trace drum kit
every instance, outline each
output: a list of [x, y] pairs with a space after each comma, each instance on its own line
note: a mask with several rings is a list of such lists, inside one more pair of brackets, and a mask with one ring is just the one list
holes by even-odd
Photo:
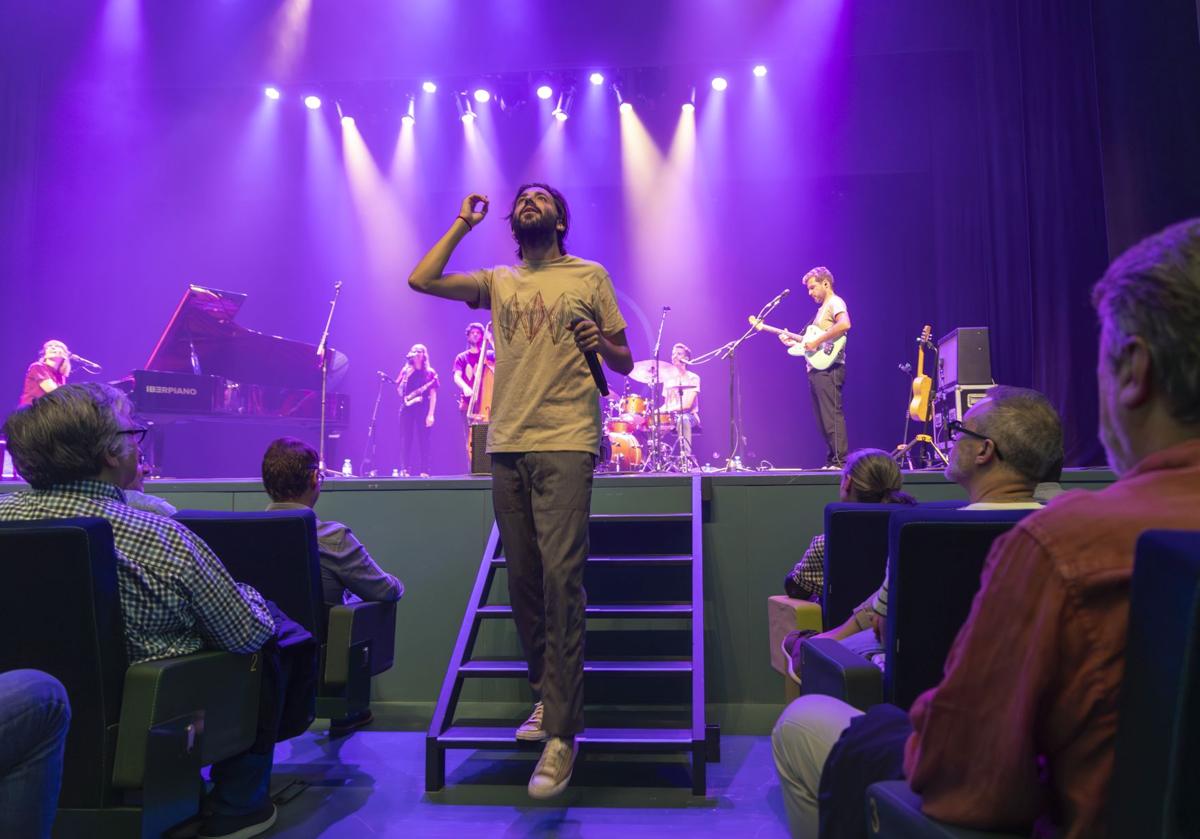
[[683, 425], [693, 417], [688, 411], [666, 409], [655, 398], [656, 384], [661, 385], [664, 394], [674, 394], [666, 403], [682, 407], [687, 392], [698, 389], [696, 385], [686, 383], [683, 375], [675, 366], [661, 361], [645, 360], [636, 363], [627, 379], [651, 386], [651, 397], [630, 393], [620, 396], [609, 396], [605, 401], [603, 421], [602, 471], [689, 472], [699, 466], [692, 456], [690, 440]]

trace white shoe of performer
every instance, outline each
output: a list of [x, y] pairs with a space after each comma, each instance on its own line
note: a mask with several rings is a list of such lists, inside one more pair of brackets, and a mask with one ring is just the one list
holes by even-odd
[[544, 741], [547, 736], [543, 726], [543, 703], [539, 701], [534, 704], [532, 713], [526, 721], [520, 725], [516, 731], [516, 739], [526, 741]]
[[528, 785], [528, 794], [535, 799], [548, 799], [559, 795], [568, 785], [572, 776], [574, 760], [577, 753], [577, 746], [573, 738], [569, 740], [552, 736], [547, 742]]

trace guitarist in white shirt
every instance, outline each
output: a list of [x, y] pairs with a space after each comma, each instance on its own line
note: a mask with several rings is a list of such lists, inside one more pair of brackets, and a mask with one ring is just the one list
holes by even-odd
[[[845, 349], [843, 345], [838, 357], [825, 369], [817, 369], [806, 361], [807, 372], [815, 416], [827, 444], [826, 462], [822, 469], [839, 471], [844, 465], [848, 450], [848, 446], [842, 400], [842, 390], [845, 379]], [[834, 277], [827, 267], [819, 266], [809, 270], [803, 280], [810, 298], [820, 306], [812, 322], [822, 333], [802, 343], [806, 352], [814, 352], [822, 345], [835, 341], [845, 335], [851, 328], [851, 321], [845, 301], [834, 292]], [[791, 334], [779, 334], [780, 341], [789, 347], [800, 342]]]

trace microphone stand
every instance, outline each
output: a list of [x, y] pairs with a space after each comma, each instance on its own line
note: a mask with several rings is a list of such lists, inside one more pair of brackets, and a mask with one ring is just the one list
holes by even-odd
[[651, 453], [644, 466], [642, 471], [665, 471], [660, 462], [660, 435], [658, 410], [659, 376], [658, 370], [661, 347], [661, 341], [667, 315], [669, 309], [664, 306], [661, 316], [653, 352], [654, 365], [652, 371], [651, 383], [650, 406], [648, 412], [648, 418], [652, 423], [650, 434]]
[[363, 457], [360, 466], [360, 473], [369, 477], [375, 477], [374, 461], [377, 445], [376, 431], [378, 411], [380, 407], [384, 383], [394, 383], [390, 376], [383, 375], [377, 372], [379, 383], [368, 430], [368, 435]]
[[339, 280], [334, 285], [334, 297], [331, 301], [326, 323], [317, 350], [317, 354], [321, 360], [321, 391], [319, 433], [319, 462], [318, 467], [322, 474], [326, 474], [326, 463], [325, 458], [326, 442], [328, 361], [329, 351], [328, 342], [333, 318], [337, 303], [343, 283]]
[[[759, 331], [752, 325], [743, 335], [718, 350], [718, 356], [729, 360], [730, 441], [730, 452], [723, 472], [752, 471], [743, 467], [738, 448], [747, 442], [741, 433], [742, 419], [742, 407], [740, 395], [740, 385], [736, 364], [736, 349], [745, 341]], [[768, 302], [759, 312], [757, 319], [764, 320], [782, 301], [787, 292], [785, 291]]]

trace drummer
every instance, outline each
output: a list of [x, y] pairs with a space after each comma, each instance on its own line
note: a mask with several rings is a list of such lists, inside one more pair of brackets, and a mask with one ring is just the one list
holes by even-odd
[[663, 409], [672, 413], [675, 426], [680, 438], [680, 453], [690, 458], [692, 454], [692, 429], [699, 427], [699, 410], [700, 376], [688, 369], [692, 354], [690, 348], [682, 343], [676, 343], [671, 349], [671, 364], [675, 375], [663, 376]]

